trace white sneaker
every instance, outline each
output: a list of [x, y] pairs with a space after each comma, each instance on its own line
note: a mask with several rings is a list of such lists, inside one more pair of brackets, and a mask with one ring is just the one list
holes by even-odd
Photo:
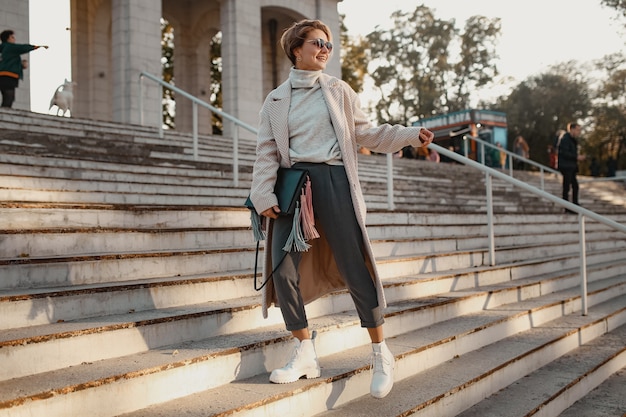
[[320, 366], [317, 357], [314, 344], [315, 332], [313, 332], [313, 338], [300, 341], [295, 338], [295, 347], [289, 362], [283, 367], [272, 371], [270, 377], [270, 381], [274, 383], [282, 384], [294, 382], [304, 376], [308, 379], [320, 377], [321, 373]]
[[372, 357], [372, 379], [370, 389], [371, 395], [376, 398], [383, 398], [389, 394], [393, 386], [394, 380], [393, 374], [395, 361], [394, 357], [384, 341], [380, 343], [372, 343], [373, 350]]

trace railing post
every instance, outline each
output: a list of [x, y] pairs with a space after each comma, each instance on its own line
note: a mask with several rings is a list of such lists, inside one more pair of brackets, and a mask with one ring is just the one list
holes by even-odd
[[480, 160], [483, 165], [487, 165], [485, 163], [485, 145], [482, 143], [480, 143], [480, 149], [481, 153]]
[[579, 238], [580, 252], [580, 264], [581, 286], [581, 305], [582, 315], [587, 315], [588, 311], [587, 302], [587, 276], [586, 253], [585, 223], [585, 219], [583, 214], [579, 214], [579, 232], [580, 240]]
[[196, 101], [192, 102], [192, 108], [193, 112], [192, 116], [193, 124], [193, 158], [197, 161], [199, 156], [198, 155], [198, 107]]
[[512, 178], [513, 176], [513, 157], [510, 153], [508, 156], [509, 162], [509, 174]]
[[390, 152], [387, 155], [387, 179], [388, 209], [391, 211], [395, 210], [394, 200], [393, 173], [393, 156]]
[[489, 255], [489, 263], [492, 267], [496, 264], [495, 259], [495, 239], [494, 235], [493, 212], [492, 183], [492, 179], [490, 174], [486, 173], [485, 181], [486, 187], [487, 216], [488, 226]]
[[468, 147], [468, 142], [469, 142], [466, 136], [463, 137], [464, 143], [464, 155], [467, 159], [469, 154]]
[[544, 190], [545, 190], [544, 181], [544, 171], [543, 167], [540, 167], [540, 171], [541, 189]]
[[234, 187], [238, 187], [239, 183], [238, 162], [238, 154], [239, 130], [237, 124], [234, 121], [232, 127], [233, 137], [233, 177]]

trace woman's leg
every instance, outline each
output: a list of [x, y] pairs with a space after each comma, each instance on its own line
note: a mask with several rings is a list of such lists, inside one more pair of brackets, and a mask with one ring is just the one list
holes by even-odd
[[381, 324], [380, 326], [373, 328], [367, 328], [372, 343], [380, 343], [384, 341], [383, 327]]
[[316, 219], [325, 233], [339, 270], [343, 277], [354, 302], [363, 327], [367, 328], [372, 344], [372, 363], [373, 371], [370, 392], [375, 398], [384, 398], [393, 388], [393, 371], [395, 360], [384, 340], [383, 327], [384, 319], [379, 303], [375, 284], [366, 263], [366, 255], [362, 232], [358, 223], [350, 195], [350, 187], [343, 166], [333, 167], [324, 166], [312, 170], [313, 203]]
[[278, 301], [287, 330], [291, 331], [295, 339], [292, 354], [285, 366], [273, 370], [270, 375], [270, 381], [274, 383], [289, 383], [297, 381], [303, 376], [307, 378], [316, 378], [320, 376], [321, 372], [315, 349], [314, 342], [309, 332], [304, 304], [299, 287], [299, 281], [298, 266], [302, 255], [298, 252], [286, 253], [282, 249], [291, 230], [292, 216], [282, 216], [275, 220], [272, 235], [272, 267], [275, 272], [272, 277]]

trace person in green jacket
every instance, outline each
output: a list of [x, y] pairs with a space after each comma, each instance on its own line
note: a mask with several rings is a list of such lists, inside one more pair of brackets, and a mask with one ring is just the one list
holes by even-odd
[[1, 44], [0, 45], [0, 89], [2, 96], [2, 102], [1, 107], [11, 107], [15, 99], [15, 90], [17, 87], [20, 79], [23, 79], [23, 74], [24, 64], [21, 59], [21, 55], [41, 47], [48, 48], [48, 46], [41, 46], [26, 44], [19, 44], [15, 43], [15, 35], [13, 30], [5, 30], [0, 35]]

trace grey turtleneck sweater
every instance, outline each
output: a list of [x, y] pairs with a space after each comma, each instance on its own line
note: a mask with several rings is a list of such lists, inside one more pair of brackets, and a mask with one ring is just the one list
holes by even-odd
[[290, 158], [292, 163], [301, 162], [326, 163], [332, 165], [343, 165], [342, 159], [338, 141], [331, 122], [327, 106], [318, 79], [322, 71], [309, 71], [292, 68], [289, 77], [292, 87], [291, 103], [289, 111], [288, 126], [290, 137]]

